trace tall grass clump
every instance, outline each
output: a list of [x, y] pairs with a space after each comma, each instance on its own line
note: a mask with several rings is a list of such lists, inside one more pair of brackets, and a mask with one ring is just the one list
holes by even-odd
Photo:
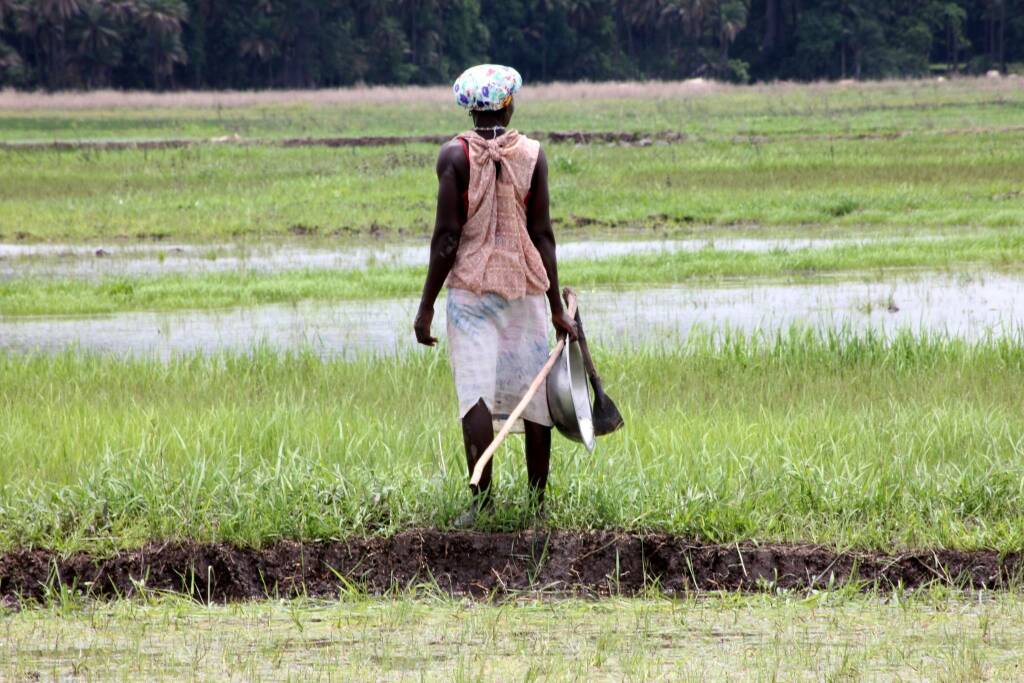
[[[966, 341], [947, 337], [811, 331], [794, 328], [775, 335], [696, 335], [681, 347], [598, 351], [597, 362], [626, 418], [627, 428], [602, 440], [592, 456], [558, 436], [554, 445], [549, 524], [556, 527], [669, 531], [711, 541], [803, 541], [868, 548], [923, 546], [1019, 548], [1024, 535], [1024, 409], [1022, 336]], [[0, 356], [0, 546], [111, 547], [167, 538], [218, 539], [256, 545], [280, 538], [317, 539], [392, 532], [413, 527], [444, 527], [468, 501], [464, 458], [450, 373], [444, 355], [430, 352], [346, 361], [258, 348], [247, 354], [192, 355], [160, 360], [77, 354]], [[520, 444], [513, 440], [496, 455], [497, 511], [483, 528], [512, 529], [525, 524], [526, 485]]]

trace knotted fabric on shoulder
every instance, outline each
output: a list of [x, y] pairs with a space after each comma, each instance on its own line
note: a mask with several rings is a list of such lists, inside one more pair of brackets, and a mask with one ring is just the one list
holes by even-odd
[[529, 235], [527, 228], [526, 201], [540, 149], [540, 143], [513, 129], [494, 139], [486, 139], [471, 130], [459, 136], [467, 145], [470, 166], [467, 215], [454, 265], [449, 278], [449, 286], [468, 290], [477, 294], [492, 292], [508, 299], [516, 299], [531, 294], [544, 294], [550, 285], [542, 260]]

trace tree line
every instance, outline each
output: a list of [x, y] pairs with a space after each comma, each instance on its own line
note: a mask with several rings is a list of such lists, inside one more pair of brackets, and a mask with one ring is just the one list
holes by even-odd
[[975, 74], [1024, 60], [1024, 0], [0, 0], [0, 87], [59, 89], [121, 88], [130, 89], [212, 88], [223, 89], [332, 87], [354, 84], [425, 84], [449, 82], [464, 67], [486, 60], [515, 65], [528, 81], [713, 77], [736, 81], [783, 79], [862, 78], [925, 75], [932, 71]]

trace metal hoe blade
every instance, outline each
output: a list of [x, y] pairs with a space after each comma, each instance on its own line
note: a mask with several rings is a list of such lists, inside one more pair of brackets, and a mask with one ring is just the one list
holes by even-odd
[[585, 336], [578, 306], [574, 317], [577, 325], [579, 345], [581, 349], [585, 365], [594, 393], [592, 413], [595, 435], [600, 436], [611, 433], [624, 426], [624, 420], [619, 410], [612, 399], [604, 392], [603, 385], [594, 365]]

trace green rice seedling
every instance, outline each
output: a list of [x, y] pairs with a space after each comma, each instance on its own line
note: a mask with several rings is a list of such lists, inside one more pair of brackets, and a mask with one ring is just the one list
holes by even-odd
[[[752, 154], [749, 143], [708, 141], [645, 148], [548, 145], [553, 167], [571, 163], [577, 172], [551, 174], [553, 218], [561, 230], [617, 232], [658, 229], [689, 230], [712, 225], [712, 237], [738, 233], [777, 234], [781, 229], [819, 235], [824, 229], [881, 232], [1013, 227], [1021, 224], [1022, 200], [1012, 179], [1021, 176], [1018, 134], [966, 132], [944, 136], [909, 136], [894, 140], [784, 141]], [[412, 144], [399, 148], [347, 148], [215, 147], [182, 149], [106, 151], [84, 160], [73, 151], [0, 151], [6, 181], [0, 187], [0, 236], [5, 239], [124, 241], [153, 238], [198, 241], [250, 241], [298, 235], [333, 242], [363, 236], [427, 236], [434, 215], [436, 145]], [[956, 192], [948, 191], [955, 178]]]
[[[867, 333], [791, 330], [771, 336], [697, 335], [681, 347], [599, 350], [596, 359], [630, 427], [603, 440], [592, 457], [561, 438], [555, 440], [548, 520], [552, 528], [662, 530], [724, 544], [748, 540], [814, 542], [845, 548], [942, 547], [1016, 549], [1024, 536], [1021, 521], [1024, 403], [1019, 388], [1024, 361], [1020, 337], [965, 340], [936, 335], [884, 337]], [[0, 547], [105, 548], [135, 546], [151, 539], [223, 540], [258, 546], [281, 538], [318, 539], [389, 533], [415, 527], [445, 527], [469, 501], [450, 373], [442, 357], [424, 354], [346, 361], [262, 349], [250, 353], [151, 359], [68, 353], [53, 355], [0, 354]], [[497, 511], [485, 528], [518, 529], [528, 522], [521, 444], [512, 441], [496, 455]]]

